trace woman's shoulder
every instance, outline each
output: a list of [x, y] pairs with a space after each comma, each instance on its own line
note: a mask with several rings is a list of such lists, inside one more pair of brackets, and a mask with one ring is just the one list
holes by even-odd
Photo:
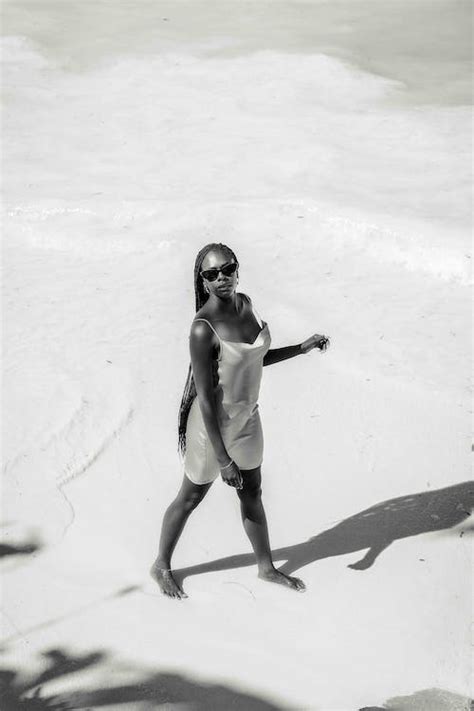
[[189, 338], [199, 343], [211, 343], [217, 340], [216, 333], [213, 321], [213, 317], [203, 306], [196, 314], [190, 325], [190, 334]]
[[207, 319], [196, 318], [191, 322], [190, 331], [190, 338], [199, 341], [204, 341], [213, 340], [215, 331], [211, 321]]

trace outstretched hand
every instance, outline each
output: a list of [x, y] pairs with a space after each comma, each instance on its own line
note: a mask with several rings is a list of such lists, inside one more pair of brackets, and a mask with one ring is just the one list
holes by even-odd
[[326, 336], [319, 334], [314, 334], [300, 344], [301, 349], [303, 353], [307, 353], [313, 349], [316, 348], [323, 352], [326, 351], [330, 344], [330, 340], [328, 336]]

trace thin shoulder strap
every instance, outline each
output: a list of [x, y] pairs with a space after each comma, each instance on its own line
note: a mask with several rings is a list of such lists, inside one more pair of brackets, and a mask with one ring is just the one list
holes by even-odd
[[263, 328], [263, 324], [262, 320], [259, 315], [257, 311], [253, 305], [251, 298], [246, 294], [245, 295], [249, 302], [252, 310], [260, 326], [260, 328]]
[[219, 339], [220, 340], [221, 340], [219, 336], [216, 331], [212, 325], [207, 319], [201, 318], [195, 318], [193, 322], [198, 321], [203, 321], [207, 323], [214, 332]]

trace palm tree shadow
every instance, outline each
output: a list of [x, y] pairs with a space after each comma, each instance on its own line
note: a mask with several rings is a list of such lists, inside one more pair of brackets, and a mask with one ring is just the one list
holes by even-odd
[[20, 555], [29, 555], [38, 551], [42, 547], [36, 542], [33, 542], [21, 545], [17, 544], [0, 543], [0, 558], [11, 556]]
[[[127, 709], [134, 708], [161, 709], [175, 707], [195, 709], [201, 711], [218, 711], [222, 709], [232, 709], [236, 711], [282, 711], [280, 706], [232, 686], [220, 683], [196, 681], [181, 674], [141, 669], [135, 665], [119, 663], [118, 670], [125, 673], [128, 682], [116, 682], [90, 688], [90, 684], [84, 689], [76, 686], [82, 682], [73, 676], [79, 672], [99, 668], [105, 676], [115, 664], [104, 651], [100, 650], [84, 655], [78, 655], [63, 649], [51, 649], [41, 655], [49, 660], [49, 667], [39, 675], [26, 675], [14, 669], [0, 669], [0, 695], [2, 711], [70, 711], [74, 709], [88, 711], [101, 708], [118, 709], [124, 705]], [[52, 696], [48, 689], [48, 682], [65, 678], [70, 679], [71, 689]]]
[[[330, 557], [361, 551], [367, 551], [360, 559], [348, 566], [355, 570], [365, 570], [371, 567], [379, 555], [396, 540], [422, 534], [451, 528], [469, 517], [474, 505], [474, 482], [464, 482], [459, 484], [432, 491], [402, 496], [379, 503], [340, 522], [335, 526], [303, 542], [272, 550], [274, 561], [286, 561], [280, 570], [286, 574], [290, 574], [315, 561]], [[195, 575], [223, 570], [228, 570], [255, 564], [254, 553], [231, 556], [173, 571], [177, 582], [181, 585], [186, 578]]]
[[89, 669], [105, 659], [104, 651], [99, 651], [81, 656], [75, 656], [60, 649], [51, 649], [42, 654], [49, 662], [47, 669], [38, 675], [23, 680], [17, 670], [0, 668], [0, 688], [1, 708], [5, 711], [66, 711], [72, 707], [65, 703], [57, 696], [43, 695], [43, 687], [47, 682]]

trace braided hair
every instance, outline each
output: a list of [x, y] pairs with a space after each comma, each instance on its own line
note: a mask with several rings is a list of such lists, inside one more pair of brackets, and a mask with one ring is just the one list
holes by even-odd
[[[190, 361], [188, 370], [188, 374], [179, 410], [178, 425], [178, 452], [184, 457], [186, 450], [186, 430], [188, 417], [191, 406], [197, 394], [192, 371], [192, 365]], [[198, 253], [195, 262], [194, 273], [195, 307], [196, 313], [201, 308], [208, 299], [209, 295], [204, 288], [203, 280], [200, 274], [202, 263], [205, 257], [210, 251], [217, 250], [224, 252], [236, 261], [238, 261], [234, 252], [227, 245], [220, 243], [210, 243], [203, 247]]]

